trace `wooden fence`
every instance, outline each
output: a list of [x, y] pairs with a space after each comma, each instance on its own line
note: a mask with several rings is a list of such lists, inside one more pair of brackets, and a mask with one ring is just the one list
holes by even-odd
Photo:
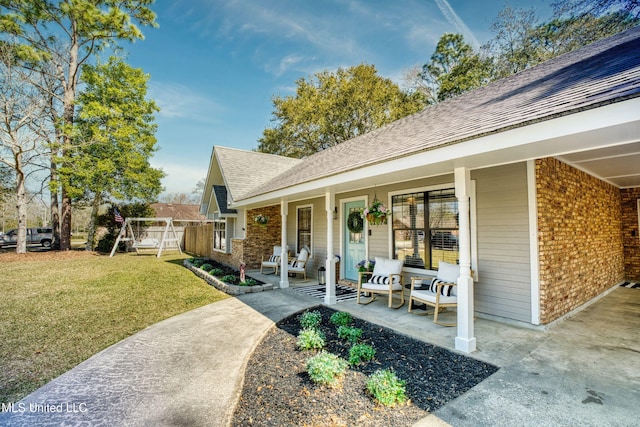
[[184, 228], [184, 248], [185, 252], [195, 255], [195, 256], [206, 257], [210, 256], [213, 250], [212, 246], [213, 242], [212, 238], [214, 224], [203, 224], [205, 225], [189, 226]]

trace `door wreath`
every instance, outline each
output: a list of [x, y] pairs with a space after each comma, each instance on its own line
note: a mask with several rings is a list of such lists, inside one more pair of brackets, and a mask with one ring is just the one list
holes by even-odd
[[363, 219], [360, 212], [354, 211], [349, 214], [347, 221], [347, 227], [350, 232], [355, 233], [360, 233], [363, 229]]

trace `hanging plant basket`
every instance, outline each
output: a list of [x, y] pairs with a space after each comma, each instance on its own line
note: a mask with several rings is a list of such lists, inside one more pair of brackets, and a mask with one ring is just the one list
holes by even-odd
[[370, 213], [368, 214], [367, 215], [367, 221], [372, 225], [383, 225], [387, 224], [387, 216], [385, 215], [381, 215], [377, 216], [371, 213]]
[[387, 224], [387, 219], [389, 215], [389, 211], [385, 205], [375, 197], [372, 204], [364, 210], [363, 215], [371, 225], [383, 225]]
[[354, 233], [358, 233], [362, 232], [364, 223], [362, 216], [359, 212], [353, 212], [349, 214], [347, 221], [347, 227], [350, 232]]

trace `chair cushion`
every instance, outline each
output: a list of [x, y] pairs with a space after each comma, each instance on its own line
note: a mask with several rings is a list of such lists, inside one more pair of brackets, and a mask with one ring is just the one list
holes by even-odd
[[274, 255], [270, 256], [270, 257], [268, 261], [269, 262], [273, 263], [278, 262], [278, 261], [280, 257], [280, 255]]
[[455, 264], [451, 264], [441, 261], [439, 264], [437, 278], [445, 282], [449, 282], [456, 283], [459, 276], [460, 271], [460, 267]]
[[[415, 290], [411, 292], [411, 297], [415, 297], [415, 298], [435, 304], [436, 300], [436, 294], [430, 291], [426, 290]], [[453, 296], [440, 296], [439, 303], [444, 304], [457, 304], [457, 296], [451, 295]]]
[[[445, 285], [441, 286], [440, 291], [441, 295], [446, 296], [452, 296], [452, 292], [455, 287], [456, 286], [450, 285]], [[429, 289], [431, 292], [436, 293], [437, 291], [438, 286], [436, 286], [440, 283], [452, 283], [450, 282], [446, 282], [436, 277], [436, 278], [432, 279]]]
[[[362, 284], [362, 285], [361, 289], [365, 290], [382, 291], [388, 291], [389, 289], [389, 285], [387, 284], [376, 284], [367, 282], [367, 283]], [[398, 283], [394, 283], [392, 286], [392, 290], [395, 291], [401, 290], [403, 289], [402, 285]]]
[[[387, 276], [391, 274], [401, 275], [402, 271], [403, 264], [403, 260], [390, 259], [379, 257], [375, 257], [375, 264], [373, 272], [373, 276]], [[394, 276], [394, 283], [399, 283], [400, 279], [400, 276]]]
[[262, 266], [273, 267], [277, 266], [280, 264], [277, 262], [265, 261], [261, 263]]

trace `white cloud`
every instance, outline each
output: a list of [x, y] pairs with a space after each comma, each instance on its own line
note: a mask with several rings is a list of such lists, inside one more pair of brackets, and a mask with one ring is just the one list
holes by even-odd
[[480, 44], [475, 36], [468, 27], [456, 13], [447, 0], [435, 0], [436, 3], [445, 17], [456, 29], [459, 32], [464, 36], [466, 42], [470, 44], [477, 52], [480, 48]]
[[151, 81], [149, 86], [151, 99], [154, 99], [160, 109], [159, 116], [170, 119], [181, 118], [188, 118], [192, 120], [207, 122], [216, 122], [215, 115], [224, 109], [212, 100], [202, 95], [195, 92], [190, 88], [184, 85], [176, 83], [166, 83]]
[[197, 182], [206, 177], [207, 168], [191, 164], [181, 164], [173, 162], [167, 163], [160, 161], [156, 161], [152, 160], [153, 167], [162, 169], [166, 175], [161, 184], [165, 187], [163, 194], [174, 193], [183, 193], [190, 194], [196, 186]]

